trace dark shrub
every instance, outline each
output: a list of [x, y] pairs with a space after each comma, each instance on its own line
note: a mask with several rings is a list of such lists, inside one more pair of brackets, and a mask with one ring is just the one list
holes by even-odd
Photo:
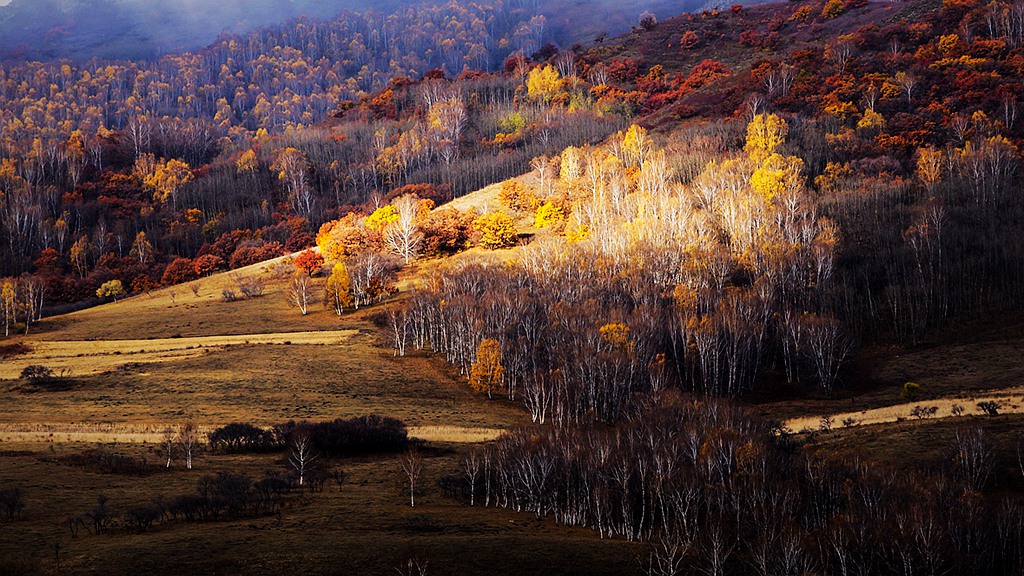
[[0, 513], [6, 519], [14, 519], [24, 508], [24, 492], [18, 488], [8, 488], [4, 489], [0, 489]]
[[215, 450], [234, 453], [251, 452], [263, 452], [279, 450], [284, 444], [277, 439], [272, 431], [263, 429], [246, 423], [232, 423], [210, 432], [208, 436], [210, 447]]

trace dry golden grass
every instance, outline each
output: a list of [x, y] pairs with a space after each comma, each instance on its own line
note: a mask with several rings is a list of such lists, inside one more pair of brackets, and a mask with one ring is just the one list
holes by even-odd
[[84, 340], [74, 341], [40, 340], [32, 343], [33, 351], [28, 354], [16, 357], [0, 366], [0, 380], [17, 378], [24, 367], [34, 364], [47, 366], [57, 372], [68, 370], [71, 376], [93, 375], [114, 370], [127, 364], [144, 364], [165, 362], [198, 357], [210, 351], [232, 346], [249, 345], [333, 345], [342, 344], [358, 333], [355, 329], [332, 331], [292, 332], [285, 333], [190, 337], [144, 340]]
[[481, 189], [452, 200], [437, 208], [450, 208], [458, 210], [462, 212], [469, 212], [474, 211], [478, 213], [486, 213], [505, 210], [504, 209], [499, 199], [499, 195], [501, 188], [501, 183], [496, 183], [487, 186]]
[[414, 438], [436, 443], [451, 443], [455, 444], [488, 442], [497, 439], [505, 430], [497, 428], [478, 428], [442, 425], [433, 425], [429, 426], [414, 426], [409, 429], [409, 435]]
[[[0, 380], [0, 483], [25, 489], [28, 500], [25, 515], [3, 531], [20, 535], [17, 540], [0, 538], [0, 571], [26, 572], [55, 573], [53, 542], [61, 543], [61, 574], [185, 573], [278, 574], [389, 574], [409, 556], [430, 558], [431, 572], [517, 574], [523, 570], [553, 574], [619, 574], [633, 567], [636, 545], [622, 542], [600, 545], [592, 531], [567, 529], [505, 511], [465, 507], [461, 502], [442, 497], [435, 486], [441, 475], [458, 473], [461, 445], [494, 439], [503, 429], [528, 421], [522, 408], [475, 394], [444, 360], [420, 353], [397, 359], [372, 319], [381, 306], [342, 315], [316, 307], [306, 317], [287, 307], [282, 297], [287, 277], [262, 264], [249, 271], [267, 276], [266, 296], [252, 300], [224, 303], [219, 291], [233, 282], [227, 273], [202, 280], [198, 298], [184, 285], [44, 321], [32, 335], [16, 337], [33, 351], [3, 364], [1, 375], [9, 378], [29, 363], [73, 370], [65, 386], [48, 390], [19, 380]], [[193, 472], [178, 469], [141, 478], [109, 475], [61, 464], [58, 457], [101, 444], [158, 462], [162, 429], [193, 421], [204, 431], [236, 420], [266, 426], [295, 419], [322, 420], [368, 414], [396, 417], [410, 425], [410, 435], [429, 442], [424, 494], [415, 509], [409, 509], [397, 483], [400, 467], [395, 457], [339, 461], [350, 476], [344, 490], [293, 498], [281, 516], [209, 523], [170, 523], [142, 535], [119, 530], [112, 535], [69, 537], [64, 518], [86, 512], [103, 493], [118, 511], [149, 502], [154, 496], [191, 493], [199, 476], [229, 470], [260, 478], [266, 470], [283, 470], [279, 455], [240, 456], [204, 455]], [[404, 273], [399, 286], [407, 287], [419, 268]]]
[[[954, 406], [960, 406], [963, 410], [960, 416], [977, 416], [985, 414], [977, 405], [982, 402], [998, 402], [1001, 406], [999, 413], [1012, 414], [1024, 413], [1024, 386], [959, 397], [937, 398], [904, 403], [878, 408], [832, 414], [832, 428], [848, 427], [844, 422], [848, 422], [853, 426], [857, 426], [890, 423], [905, 420], [918, 419], [911, 414], [915, 407], [935, 407], [938, 411], [928, 419], [952, 417], [958, 416], [952, 412]], [[783, 423], [789, 431], [800, 432], [818, 430], [825, 414], [789, 419]]]
[[[67, 423], [2, 423], [0, 427], [0, 444], [8, 446], [31, 447], [41, 444], [63, 443], [106, 444], [160, 444], [167, 426], [139, 424]], [[463, 444], [488, 442], [497, 439], [505, 430], [498, 428], [470, 427], [439, 425], [410, 426], [409, 437], [433, 443], [448, 444]], [[201, 438], [213, 430], [213, 426], [198, 425]]]
[[[442, 359], [419, 353], [397, 359], [372, 319], [382, 305], [340, 315], [316, 305], [304, 316], [286, 305], [283, 295], [288, 277], [287, 257], [204, 279], [197, 298], [187, 286], [172, 287], [67, 315], [44, 320], [33, 334], [15, 337], [33, 350], [0, 364], [0, 423], [9, 427], [41, 425], [72, 426], [86, 426], [78, 437], [87, 442], [97, 439], [89, 425], [119, 425], [160, 428], [192, 420], [205, 428], [240, 421], [266, 426], [294, 419], [318, 420], [376, 414], [400, 418], [411, 426], [447, 426], [470, 429], [500, 429], [526, 421], [522, 411], [505, 403], [491, 402], [472, 392]], [[231, 286], [238, 274], [262, 274], [267, 282], [264, 297], [225, 303], [218, 287]], [[49, 391], [14, 379], [29, 364], [44, 365], [58, 372], [69, 368], [71, 376], [67, 385]], [[415, 268], [403, 276], [405, 283], [419, 271]]]

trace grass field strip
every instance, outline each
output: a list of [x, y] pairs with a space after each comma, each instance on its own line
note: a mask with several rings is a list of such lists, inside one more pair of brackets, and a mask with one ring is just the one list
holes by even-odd
[[356, 334], [358, 330], [338, 330], [192, 337], [134, 340], [78, 340], [74, 341], [44, 340], [32, 342], [33, 352], [13, 358], [0, 365], [0, 379], [17, 379], [26, 365], [43, 365], [56, 371], [69, 368], [72, 376], [100, 373], [130, 362], [138, 363], [160, 362], [193, 357], [203, 354], [205, 350], [233, 346], [256, 345], [330, 345], [343, 344]]
[[[162, 444], [168, 425], [150, 424], [100, 423], [0, 423], [0, 450], [5, 444], [26, 443], [95, 443]], [[424, 425], [408, 427], [410, 437], [430, 442], [463, 444], [488, 442], [499, 437], [505, 431], [497, 428], [481, 428], [440, 425]], [[199, 426], [200, 434], [204, 438], [216, 426]]]
[[[996, 402], [1000, 404], [999, 413], [1004, 414], [1024, 413], [1024, 399], [1021, 395], [1024, 391], [1024, 387], [1016, 387], [986, 394], [962, 398], [946, 398], [928, 399], [861, 411], [831, 414], [831, 428], [890, 423], [902, 420], [918, 420], [911, 412], [918, 406], [926, 408], [933, 407], [937, 408], [937, 413], [924, 419], [958, 417], [953, 412], [953, 407], [958, 406], [963, 409], [959, 417], [984, 415], [978, 404], [984, 402]], [[820, 430], [825, 415], [798, 417], [786, 421], [782, 424], [787, 430], [798, 433]]]

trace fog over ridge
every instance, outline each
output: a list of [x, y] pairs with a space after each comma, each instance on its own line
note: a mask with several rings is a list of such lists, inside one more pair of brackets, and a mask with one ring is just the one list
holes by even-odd
[[[65, 58], [80, 60], [96, 57], [108, 59], [151, 58], [163, 54], [197, 49], [207, 45], [223, 32], [244, 33], [258, 28], [282, 23], [303, 15], [320, 19], [331, 19], [345, 10], [362, 12], [369, 10], [391, 13], [409, 6], [443, 1], [397, 0], [148, 0], [0, 0], [0, 59], [51, 60]], [[558, 0], [503, 0], [506, 9], [545, 15], [553, 38], [562, 42], [588, 41], [601, 31], [615, 35], [629, 29], [643, 10], [651, 9], [661, 18], [701, 8], [711, 0], [577, 0], [570, 2]]]

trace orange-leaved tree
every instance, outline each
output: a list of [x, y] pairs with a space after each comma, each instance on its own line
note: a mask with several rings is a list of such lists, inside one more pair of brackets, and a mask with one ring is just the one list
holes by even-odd
[[324, 257], [320, 254], [310, 249], [306, 249], [295, 258], [294, 264], [298, 270], [305, 272], [310, 277], [321, 270], [324, 265]]
[[504, 369], [501, 363], [502, 355], [500, 343], [496, 339], [489, 338], [482, 340], [477, 349], [475, 361], [470, 370], [470, 384], [473, 389], [480, 392], [486, 392], [489, 398], [492, 397], [493, 389], [501, 387], [504, 374]]

